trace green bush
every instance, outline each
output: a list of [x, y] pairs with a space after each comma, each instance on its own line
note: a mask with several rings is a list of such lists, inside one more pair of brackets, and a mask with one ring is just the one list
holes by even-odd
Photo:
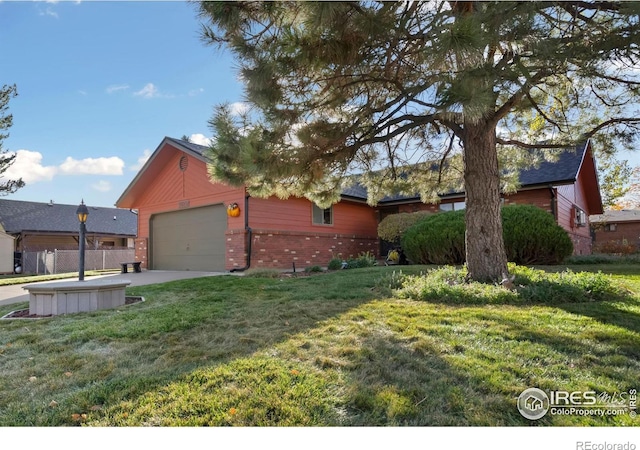
[[510, 290], [500, 285], [466, 281], [466, 269], [447, 266], [431, 270], [421, 275], [403, 275], [394, 273], [379, 281], [378, 286], [390, 290], [395, 297], [423, 301], [453, 304], [556, 304], [625, 300], [628, 296], [627, 291], [611, 277], [600, 272], [596, 273], [584, 272], [575, 273], [567, 269], [563, 272], [551, 273], [509, 263], [509, 272], [514, 275], [514, 289]]
[[375, 266], [377, 262], [375, 256], [370, 252], [364, 252], [359, 254], [357, 258], [351, 258], [346, 261], [348, 269], [370, 267]]
[[422, 219], [433, 214], [427, 211], [417, 211], [419, 212], [407, 213], [400, 213], [388, 215], [379, 223], [377, 231], [379, 238], [392, 243], [398, 243], [406, 231]]
[[[503, 234], [508, 261], [520, 264], [557, 264], [573, 253], [573, 244], [566, 231], [556, 223], [552, 215], [541, 209], [531, 205], [510, 205], [502, 208]], [[464, 211], [444, 212], [425, 218], [406, 231], [402, 240], [402, 247], [410, 261], [421, 264], [446, 264], [459, 265], [465, 262], [465, 226]]]
[[337, 258], [333, 257], [329, 262], [327, 266], [328, 270], [338, 270], [342, 268], [342, 260], [341, 258]]
[[450, 212], [443, 212], [426, 217], [407, 230], [402, 238], [402, 247], [408, 259], [417, 264], [462, 264], [465, 260], [465, 244], [464, 240], [465, 226], [464, 211], [454, 211]]
[[566, 231], [558, 225], [551, 214], [533, 205], [511, 205], [502, 208], [503, 234], [508, 261], [523, 265], [532, 264], [558, 264], [573, 253], [573, 244]]

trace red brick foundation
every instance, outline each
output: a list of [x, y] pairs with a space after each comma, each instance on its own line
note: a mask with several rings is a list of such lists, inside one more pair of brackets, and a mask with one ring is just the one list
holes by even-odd
[[592, 254], [592, 238], [577, 234], [573, 233], [569, 233], [569, 237], [570, 237], [573, 243], [574, 248], [573, 255], [588, 255]]
[[[330, 260], [335, 257], [344, 258], [355, 257], [364, 252], [370, 252], [378, 258], [378, 237], [322, 233], [295, 232], [264, 230], [253, 230], [251, 239], [252, 245], [251, 268], [267, 268], [292, 269], [295, 263], [296, 270], [315, 265], [326, 267]], [[226, 233], [227, 241], [227, 269], [240, 268], [246, 266], [246, 252], [244, 248], [247, 233], [243, 230], [233, 230]]]

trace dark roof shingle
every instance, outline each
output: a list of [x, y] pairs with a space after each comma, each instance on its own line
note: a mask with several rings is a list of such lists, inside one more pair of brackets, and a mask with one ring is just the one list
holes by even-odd
[[[0, 222], [7, 233], [19, 233], [24, 231], [41, 232], [76, 233], [80, 230], [76, 212], [78, 205], [69, 205], [50, 203], [45, 203], [0, 199]], [[126, 236], [133, 237], [137, 235], [137, 214], [127, 209], [116, 208], [94, 207], [88, 205], [89, 213], [87, 221], [87, 232], [96, 234]]]
[[[575, 150], [567, 150], [561, 153], [556, 161], [544, 161], [536, 168], [525, 169], [520, 172], [519, 177], [521, 188], [554, 184], [559, 184], [575, 182], [587, 148], [587, 144], [578, 146]], [[367, 191], [365, 187], [358, 183], [344, 189], [341, 196], [362, 200], [367, 200]], [[418, 199], [419, 195], [399, 195], [394, 195], [388, 196], [379, 201], [379, 204]], [[464, 192], [451, 192], [446, 195], [462, 195]]]

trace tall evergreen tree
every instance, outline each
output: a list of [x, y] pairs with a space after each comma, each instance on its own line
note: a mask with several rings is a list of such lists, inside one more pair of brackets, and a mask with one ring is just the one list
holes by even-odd
[[640, 53], [639, 3], [599, 1], [536, 2], [434, 1], [419, 2], [200, 2], [204, 41], [233, 51], [251, 110], [241, 117], [233, 116], [228, 106], [219, 105], [210, 122], [216, 136], [211, 148], [211, 176], [235, 184], [246, 184], [253, 195], [304, 196], [324, 207], [338, 200], [343, 185], [357, 179], [368, 188], [370, 204], [390, 193], [420, 194], [424, 202], [438, 201], [438, 194], [462, 188], [466, 195], [466, 261], [470, 279], [499, 281], [508, 275], [500, 215], [500, 193], [517, 188], [517, 171], [592, 137], [606, 134], [610, 141], [630, 142], [640, 121], [640, 114], [628, 109], [638, 100]]
[[7, 130], [12, 126], [13, 118], [11, 114], [7, 114], [9, 100], [17, 95], [16, 85], [3, 85], [0, 91], [0, 195], [6, 195], [14, 192], [25, 185], [22, 179], [14, 180], [5, 180], [3, 175], [15, 160], [16, 154], [10, 154], [3, 148], [2, 143], [8, 136]]

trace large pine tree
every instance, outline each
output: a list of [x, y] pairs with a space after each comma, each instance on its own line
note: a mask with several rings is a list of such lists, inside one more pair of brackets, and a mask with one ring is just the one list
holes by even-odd
[[461, 188], [466, 194], [466, 260], [470, 279], [499, 281], [508, 275], [500, 215], [500, 193], [517, 186], [517, 170], [552, 156], [555, 150], [571, 147], [591, 136], [604, 135], [613, 141], [631, 142], [640, 113], [629, 109], [638, 99], [640, 52], [639, 4], [602, 1], [540, 2], [434, 1], [421, 2], [200, 2], [204, 41], [233, 51], [251, 110], [246, 115], [234, 116], [226, 105], [219, 105], [210, 123], [216, 135], [211, 150], [211, 176], [231, 183], [247, 185], [252, 195], [305, 196], [323, 207], [337, 201], [345, 183], [356, 179], [367, 187], [371, 205], [390, 192], [419, 193], [424, 202], [437, 201], [438, 194]]

